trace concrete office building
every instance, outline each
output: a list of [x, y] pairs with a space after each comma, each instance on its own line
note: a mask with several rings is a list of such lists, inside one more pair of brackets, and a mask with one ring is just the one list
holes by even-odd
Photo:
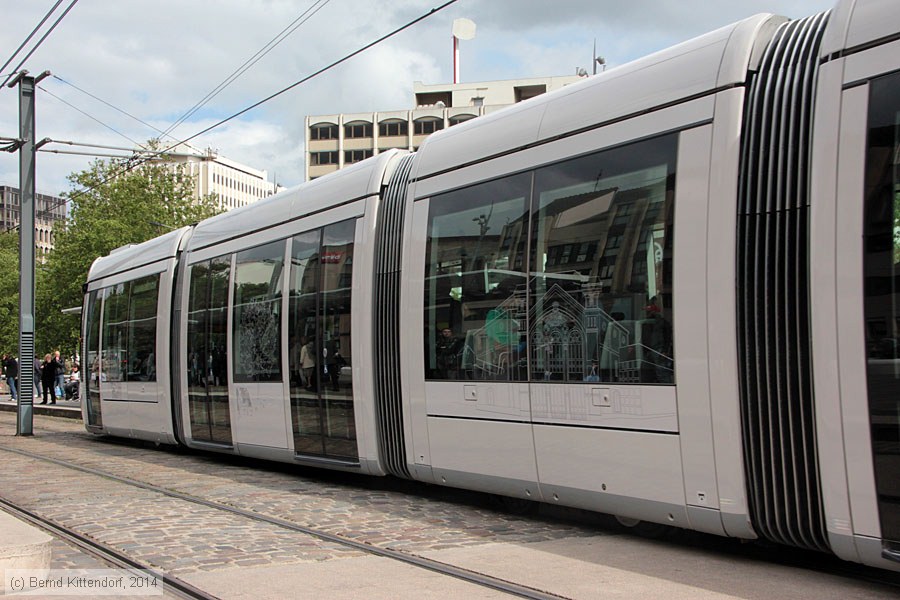
[[415, 150], [427, 136], [434, 132], [564, 86], [582, 79], [576, 75], [499, 81], [430, 85], [414, 82], [415, 109], [374, 112], [310, 116], [306, 117], [306, 179], [311, 180], [392, 148]]
[[267, 171], [256, 169], [221, 156], [212, 149], [201, 151], [185, 146], [178, 146], [167, 160], [173, 163], [185, 166], [185, 172], [195, 179], [194, 197], [198, 199], [203, 196], [213, 193], [217, 195], [220, 208], [227, 210], [252, 203], [272, 195], [281, 189], [276, 184], [267, 180]]
[[[37, 260], [43, 261], [45, 256], [54, 248], [54, 224], [59, 223], [64, 223], [66, 218], [65, 199], [45, 194], [35, 193], [35, 242], [36, 250], [35, 255]], [[19, 226], [21, 218], [21, 205], [20, 190], [16, 187], [4, 185], [0, 187], [0, 231], [9, 231]]]

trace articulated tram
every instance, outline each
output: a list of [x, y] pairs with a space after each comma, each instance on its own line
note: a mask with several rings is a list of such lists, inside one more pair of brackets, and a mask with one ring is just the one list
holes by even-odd
[[769, 14], [753, 17], [559, 90], [438, 132], [413, 153], [391, 150], [264, 200], [97, 259], [88, 275], [83, 310], [84, 420], [90, 432], [361, 473], [393, 476], [610, 513], [626, 524], [650, 522], [831, 552], [844, 559], [898, 571], [900, 560], [900, 10], [886, 0], [841, 0], [832, 11], [792, 22]]

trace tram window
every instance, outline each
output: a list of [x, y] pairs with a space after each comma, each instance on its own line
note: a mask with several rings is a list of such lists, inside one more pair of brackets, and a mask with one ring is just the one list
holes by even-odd
[[900, 383], [900, 73], [894, 73], [875, 80], [870, 84], [864, 205], [865, 224], [863, 245], [865, 330], [868, 397], [874, 470], [882, 538], [900, 544], [900, 493], [896, 484], [900, 479]]
[[533, 195], [531, 309], [530, 338], [531, 380], [562, 381], [603, 381], [627, 383], [672, 383], [674, 370], [672, 337], [671, 260], [676, 135], [670, 135], [555, 164], [536, 171]]
[[103, 311], [103, 333], [101, 367], [103, 375], [106, 381], [113, 382], [125, 381], [125, 373], [127, 365], [127, 324], [128, 296], [131, 282], [126, 282], [109, 287]]
[[431, 198], [428, 220], [425, 283], [425, 375], [427, 379], [490, 379], [520, 381], [527, 377], [527, 365], [525, 349], [527, 310], [525, 293], [526, 273], [521, 270], [527, 242], [527, 200], [530, 192], [531, 174], [519, 174]]
[[131, 283], [129, 302], [127, 328], [127, 360], [126, 381], [156, 381], [156, 351], [157, 313], [159, 275], [153, 275], [136, 280]]
[[281, 381], [281, 308], [284, 273], [283, 268], [286, 244], [283, 240], [239, 252], [236, 256], [234, 285], [233, 346], [233, 370], [235, 382], [270, 381]]

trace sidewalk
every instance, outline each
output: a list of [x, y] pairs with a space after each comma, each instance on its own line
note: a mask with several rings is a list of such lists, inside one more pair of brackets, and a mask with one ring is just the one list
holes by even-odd
[[[67, 401], [64, 399], [57, 399], [57, 405], [40, 405], [41, 399], [34, 399], [33, 414], [40, 415], [49, 415], [68, 418], [81, 419], [82, 417], [80, 400], [75, 400]], [[0, 391], [0, 411], [5, 412], [17, 412], [18, 408], [17, 402], [12, 400], [5, 385], [2, 393]]]

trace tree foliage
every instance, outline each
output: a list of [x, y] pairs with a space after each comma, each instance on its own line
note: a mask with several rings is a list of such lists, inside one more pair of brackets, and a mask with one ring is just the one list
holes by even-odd
[[57, 347], [66, 355], [77, 353], [81, 322], [78, 316], [61, 314], [62, 309], [81, 305], [83, 300], [82, 288], [93, 261], [119, 247], [142, 242], [165, 233], [170, 229], [196, 222], [218, 213], [214, 196], [203, 197], [198, 201], [193, 198], [193, 178], [186, 173], [183, 165], [177, 166], [171, 163], [149, 163], [129, 171], [125, 171], [126, 163], [119, 160], [95, 160], [88, 169], [71, 174], [68, 178], [75, 190], [64, 195], [70, 202], [66, 226], [54, 230], [54, 246], [39, 276], [36, 297], [36, 350], [41, 353]]
[[6, 276], [0, 278], [0, 352], [18, 354], [19, 298], [19, 289], [18, 266], [19, 261], [18, 248], [18, 230], [0, 233], [0, 262], [3, 266]]

